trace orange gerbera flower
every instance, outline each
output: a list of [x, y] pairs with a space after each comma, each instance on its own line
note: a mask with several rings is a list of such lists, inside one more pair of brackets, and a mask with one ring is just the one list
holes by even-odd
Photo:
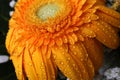
[[113, 10], [106, 7], [105, 6], [105, 1], [103, 0], [19, 0], [16, 5], [15, 7], [15, 11], [10, 21], [9, 25], [9, 29], [6, 40], [6, 46], [15, 67], [16, 75], [17, 73], [17, 78], [20, 80], [26, 80], [26, 76], [29, 80], [56, 80], [57, 68], [59, 68], [66, 77], [70, 78], [70, 80], [92, 80], [96, 71], [97, 71], [102, 64], [103, 56], [102, 44], [103, 44], [108, 47], [113, 49], [117, 48], [119, 44], [118, 29], [119, 27], [120, 29], [120, 14]]

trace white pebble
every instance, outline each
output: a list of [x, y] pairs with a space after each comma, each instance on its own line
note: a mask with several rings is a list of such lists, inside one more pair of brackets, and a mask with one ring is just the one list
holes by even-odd
[[5, 55], [0, 55], [0, 63], [4, 63], [8, 61], [9, 59], [9, 57]]
[[68, 77], [67, 80], [70, 80]]
[[9, 4], [10, 7], [13, 8], [16, 2], [15, 0], [12, 0]]
[[104, 77], [105, 75], [107, 79], [113, 79], [120, 80], [120, 68], [116, 67], [115, 68], [111, 68], [107, 70], [104, 72]]
[[14, 11], [10, 11], [9, 14], [11, 16], [12, 16]]

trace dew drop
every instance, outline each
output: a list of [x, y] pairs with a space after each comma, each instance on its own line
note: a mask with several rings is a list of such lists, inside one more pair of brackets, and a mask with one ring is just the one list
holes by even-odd
[[22, 72], [18, 72], [18, 75], [22, 75]]
[[79, 59], [82, 61], [83, 61], [83, 59]]
[[86, 58], [88, 58], [88, 56], [90, 55], [86, 54]]
[[62, 52], [63, 56], [65, 53], [66, 52]]
[[88, 22], [92, 21], [90, 20], [89, 18]]
[[32, 63], [29, 63], [30, 66], [32, 66]]
[[56, 55], [53, 55], [53, 58], [56, 59]]
[[86, 73], [85, 69], [83, 69], [83, 73]]
[[114, 38], [113, 42], [117, 42], [116, 38], [115, 40]]
[[62, 65], [65, 63], [61, 62], [59, 63]]
[[73, 64], [73, 67], [77, 66], [75, 65], [77, 64]]
[[105, 38], [103, 41], [104, 42], [106, 42]]
[[106, 31], [104, 30], [106, 29], [102, 28], [103, 31]]
[[67, 60], [70, 61], [70, 57], [68, 57]]
[[71, 48], [75, 49], [77, 47], [74, 46]]
[[74, 55], [77, 55], [77, 52], [74, 52]]
[[78, 71], [78, 68], [75, 68], [76, 71]]
[[41, 63], [42, 67], [44, 64], [45, 63]]
[[100, 23], [97, 23], [97, 25], [100, 25]]
[[110, 35], [109, 35], [108, 34], [109, 38], [113, 37]]
[[96, 32], [99, 31], [99, 27], [98, 29], [97, 27]]
[[88, 65], [92, 68], [94, 66], [91, 64]]
[[55, 76], [54, 75], [50, 76], [54, 79], [55, 79]]

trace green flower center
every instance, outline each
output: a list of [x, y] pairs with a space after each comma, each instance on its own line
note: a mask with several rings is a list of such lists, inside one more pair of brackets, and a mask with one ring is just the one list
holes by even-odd
[[57, 13], [59, 9], [59, 7], [57, 5], [53, 4], [46, 4], [48, 5], [44, 5], [39, 8], [37, 12], [37, 16], [42, 20], [44, 21], [47, 20], [47, 19], [53, 17], [51, 18], [55, 17], [55, 16]]

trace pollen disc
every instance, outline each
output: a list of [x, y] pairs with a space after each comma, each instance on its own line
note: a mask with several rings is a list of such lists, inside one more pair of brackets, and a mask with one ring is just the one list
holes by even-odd
[[52, 4], [47, 4], [45, 5], [44, 5], [38, 9], [37, 15], [40, 19], [44, 21], [45, 20], [48, 18], [54, 17], [58, 11], [59, 9], [58, 5]]

